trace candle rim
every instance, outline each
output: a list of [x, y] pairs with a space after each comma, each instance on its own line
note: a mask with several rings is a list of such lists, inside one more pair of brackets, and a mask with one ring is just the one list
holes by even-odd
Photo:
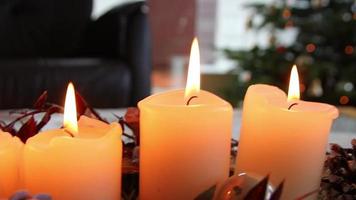
[[[218, 96], [208, 91], [200, 89], [199, 95], [200, 94], [207, 95], [211, 95], [211, 96], [214, 100], [214, 102], [219, 102], [217, 103], [213, 103], [205, 104], [201, 103], [197, 104], [194, 104], [193, 99], [190, 105], [186, 105], [186, 102], [183, 101], [184, 99], [184, 94], [185, 90], [183, 89], [176, 89], [174, 90], [173, 90], [162, 92], [157, 93], [149, 96], [139, 102], [138, 105], [139, 108], [142, 108], [143, 105], [148, 105], [152, 107], [163, 108], [178, 108], [187, 109], [185, 108], [196, 109], [212, 107], [213, 108], [232, 107], [230, 103]], [[174, 94], [175, 93], [182, 93], [182, 103], [181, 104], [177, 104], [171, 103], [173, 104], [163, 103], [157, 103], [153, 101], [152, 100], [156, 98], [161, 98], [161, 97]]]
[[[65, 130], [64, 128], [52, 129], [45, 131], [41, 132], [38, 134], [28, 139], [26, 143], [24, 144], [26, 148], [34, 148], [43, 150], [48, 149], [54, 147], [58, 144], [63, 142], [67, 144], [72, 143], [73, 145], [84, 144], [94, 144], [100, 141], [102, 141], [106, 140], [111, 137], [116, 137], [121, 138], [122, 133], [122, 129], [119, 123], [115, 122], [108, 124], [108, 131], [104, 134], [102, 136], [89, 138], [84, 137], [80, 137], [80, 135], [77, 137], [72, 137], [67, 134], [65, 134]], [[60, 131], [60, 135], [56, 136], [55, 134], [52, 138], [50, 138], [48, 142], [44, 143], [38, 142], [35, 140], [37, 135], [37, 137], [42, 137], [39, 135], [44, 134], [48, 134], [57, 132]], [[62, 134], [63, 131], [63, 136]]]
[[20, 138], [19, 137], [11, 135], [9, 132], [7, 132], [0, 130], [1, 139], [0, 144], [0, 154], [6, 151], [9, 146], [13, 145], [17, 145], [20, 146], [25, 144], [20, 140]]
[[253, 91], [256, 91], [256, 87], [264, 87], [265, 89], [269, 88], [271, 89], [275, 89], [275, 93], [273, 94], [271, 95], [277, 96], [283, 94], [283, 101], [289, 104], [285, 104], [288, 105], [294, 102], [299, 102], [309, 104], [314, 104], [322, 107], [324, 109], [316, 110], [306, 110], [288, 109], [288, 106], [283, 107], [279, 107], [281, 106], [278, 101], [274, 101], [272, 100], [270, 94], [265, 93], [264, 95], [262, 94], [256, 93], [264, 99], [264, 103], [268, 104], [273, 109], [282, 111], [290, 113], [296, 113], [305, 114], [305, 113], [323, 116], [326, 116], [330, 118], [335, 119], [339, 116], [339, 112], [337, 108], [333, 105], [328, 104], [319, 102], [313, 102], [309, 101], [299, 100], [288, 101], [287, 95], [284, 91], [277, 87], [272, 85], [264, 84], [252, 84], [254, 85], [250, 85], [246, 93]]

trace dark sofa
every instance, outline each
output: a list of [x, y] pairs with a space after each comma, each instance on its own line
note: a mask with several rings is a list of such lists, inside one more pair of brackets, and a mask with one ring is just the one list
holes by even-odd
[[50, 102], [63, 104], [66, 86], [69, 81], [74, 82], [76, 88], [93, 107], [121, 107], [134, 106], [140, 100], [150, 94], [151, 53], [150, 36], [147, 14], [148, 8], [144, 2], [127, 3], [114, 8], [96, 20], [92, 20], [90, 16], [92, 11], [93, 0], [5, 0], [0, 2], [0, 109], [30, 107], [36, 99], [44, 90], [48, 90]]

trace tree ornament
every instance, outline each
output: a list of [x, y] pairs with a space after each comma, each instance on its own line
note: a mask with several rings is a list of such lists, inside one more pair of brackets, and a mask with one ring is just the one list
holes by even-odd
[[354, 51], [354, 47], [351, 45], [347, 45], [344, 50], [345, 54], [350, 55], [352, 55]]
[[289, 19], [291, 16], [291, 12], [289, 8], [285, 8], [282, 13], [282, 15], [284, 19]]

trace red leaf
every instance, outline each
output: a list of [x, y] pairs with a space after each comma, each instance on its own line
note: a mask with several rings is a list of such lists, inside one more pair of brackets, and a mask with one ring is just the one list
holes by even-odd
[[132, 130], [135, 136], [136, 140], [136, 144], [139, 145], [140, 141], [140, 135], [139, 116], [139, 109], [135, 107], [129, 107], [126, 112], [126, 113], [124, 117], [126, 125]]
[[3, 132], [7, 132], [14, 136], [16, 135], [16, 130], [12, 127], [7, 127], [7, 125], [2, 121], [0, 124], [0, 128]]
[[17, 135], [16, 132], [15, 128], [14, 130], [14, 125], [19, 121], [26, 117], [31, 116], [33, 117], [34, 115], [43, 112], [39, 110], [33, 110], [35, 111], [28, 112], [23, 114], [14, 120], [3, 128], [3, 131], [11, 133], [13, 133], [13, 135]]
[[47, 100], [48, 96], [48, 95], [47, 91], [44, 91], [36, 101], [33, 107], [35, 108], [33, 109], [39, 109], [43, 108]]
[[[79, 93], [80, 92], [76, 92], [76, 98], [77, 112], [77, 116], [80, 117], [82, 115], [86, 115], [90, 117], [94, 117], [99, 120], [107, 123], [107, 121], [102, 118], [101, 117], [85, 100]], [[88, 111], [89, 113], [86, 112]]]
[[21, 127], [17, 133], [17, 135], [21, 140], [21, 141], [25, 143], [27, 140], [29, 138], [37, 134], [37, 130], [36, 123], [33, 116], [31, 116], [29, 120]]
[[83, 97], [77, 92], [75, 93], [76, 95], [76, 101], [77, 115], [79, 116], [84, 115], [87, 109], [87, 104]]
[[59, 113], [61, 110], [61, 108], [60, 107], [52, 106], [51, 107], [47, 109], [45, 114], [42, 118], [40, 122], [37, 124], [36, 129], [38, 133], [50, 120], [51, 118], [51, 115], [55, 113]]
[[10, 133], [12, 136], [16, 136], [17, 135], [17, 131], [12, 127], [5, 127], [1, 129], [3, 130], [2, 131]]

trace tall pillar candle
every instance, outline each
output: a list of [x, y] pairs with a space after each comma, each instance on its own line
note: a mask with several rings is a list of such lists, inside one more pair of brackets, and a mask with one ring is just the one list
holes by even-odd
[[[195, 73], [188, 75], [187, 91], [181, 90], [171, 91], [159, 94], [153, 95], [139, 102], [140, 116], [140, 200], [149, 200], [153, 199], [157, 200], [170, 199], [170, 200], [193, 199], [201, 193], [220, 182], [225, 180], [228, 176], [230, 159], [230, 146], [232, 123], [232, 109], [231, 105], [218, 97], [206, 91], [200, 91], [197, 79], [199, 80], [199, 66], [197, 40], [192, 45], [192, 51], [189, 69], [189, 73]], [[192, 82], [192, 77], [197, 78]]]
[[[282, 199], [294, 199], [318, 189], [319, 187], [329, 132], [333, 121], [338, 115], [338, 110], [333, 106], [321, 103], [309, 102], [298, 100], [292, 100], [288, 101], [285, 93], [276, 87], [265, 85], [253, 85], [249, 87], [245, 97], [243, 108], [241, 134], [237, 158], [236, 173], [246, 172], [247, 173], [257, 173], [261, 175], [270, 175], [272, 183], [276, 185], [285, 179], [284, 191], [282, 195]], [[315, 195], [310, 195], [310, 199], [315, 198]]]

